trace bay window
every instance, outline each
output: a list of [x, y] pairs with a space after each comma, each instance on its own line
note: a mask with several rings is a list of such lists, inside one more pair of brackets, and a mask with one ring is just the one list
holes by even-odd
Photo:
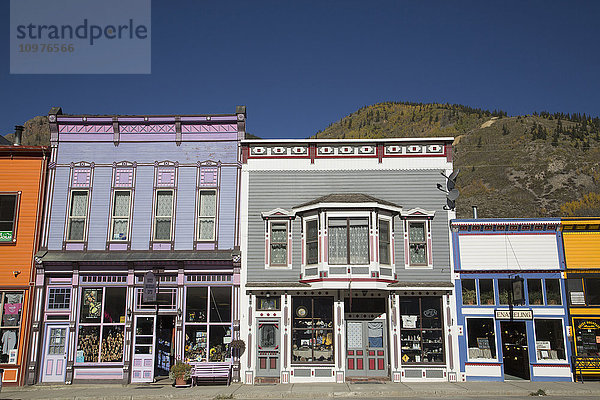
[[79, 327], [76, 358], [76, 363], [119, 363], [123, 361], [126, 293], [126, 287], [105, 287], [101, 288], [83, 288], [81, 293]]
[[87, 221], [88, 201], [88, 190], [73, 190], [71, 193], [69, 213], [67, 224], [67, 240], [72, 241], [84, 241]]
[[369, 223], [367, 218], [330, 218], [328, 224], [328, 240], [329, 264], [334, 265], [352, 264], [353, 265], [362, 265], [369, 264]]
[[316, 219], [306, 221], [306, 248], [307, 264], [318, 264], [318, 220]]

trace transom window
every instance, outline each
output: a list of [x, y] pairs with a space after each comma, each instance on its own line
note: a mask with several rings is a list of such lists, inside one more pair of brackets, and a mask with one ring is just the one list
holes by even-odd
[[337, 265], [348, 264], [360, 265], [369, 264], [369, 225], [368, 218], [330, 218], [328, 222], [328, 238], [329, 264]]
[[88, 190], [73, 190], [71, 193], [71, 198], [68, 221], [68, 230], [67, 239], [70, 241], [83, 241], [85, 237], [85, 233], [88, 205]]
[[65, 310], [70, 308], [70, 302], [71, 288], [49, 288], [48, 293], [48, 304], [47, 308], [50, 310]]
[[410, 265], [420, 266], [421, 265], [427, 265], [427, 259], [426, 222], [409, 222], [409, 256]]
[[217, 196], [216, 190], [199, 190], [198, 213], [198, 240], [205, 241], [211, 241], [215, 239], [216, 216], [217, 206], [216, 200]]
[[160, 240], [167, 241], [171, 240], [171, 232], [173, 212], [173, 190], [157, 190], [156, 193], [154, 240]]
[[18, 194], [0, 194], [0, 242], [12, 242], [15, 234], [17, 215]]
[[287, 266], [288, 264], [287, 256], [288, 234], [288, 222], [272, 222], [270, 225], [270, 266]]
[[131, 198], [131, 191], [127, 190], [119, 190], [114, 192], [112, 220], [111, 224], [112, 230], [111, 240], [116, 241], [124, 241], [129, 240], [128, 229], [129, 225]]

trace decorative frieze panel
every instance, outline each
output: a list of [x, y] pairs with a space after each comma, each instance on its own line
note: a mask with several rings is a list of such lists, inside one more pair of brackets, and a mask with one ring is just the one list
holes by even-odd
[[139, 125], [120, 125], [119, 129], [121, 134], [151, 133], [175, 133], [175, 124], [141, 124]]
[[303, 147], [297, 146], [296, 147], [292, 147], [292, 154], [298, 155], [302, 155], [307, 154], [307, 147]]
[[182, 124], [182, 133], [228, 133], [237, 132], [237, 124]]
[[81, 134], [104, 133], [108, 133], [112, 134], [114, 132], [112, 124], [108, 125], [99, 125], [96, 124], [92, 125], [59, 125], [59, 133]]

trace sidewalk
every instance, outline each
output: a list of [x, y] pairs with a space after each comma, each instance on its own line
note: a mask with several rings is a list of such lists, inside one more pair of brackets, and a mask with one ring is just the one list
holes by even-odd
[[192, 388], [175, 388], [169, 385], [150, 384], [142, 385], [76, 385], [13, 387], [3, 387], [0, 395], [0, 399], [68, 399], [87, 400], [96, 399], [125, 400], [140, 399], [147, 400], [180, 398], [211, 399], [284, 399], [366, 398], [371, 397], [397, 398], [440, 397], [527, 396], [541, 388], [549, 396], [564, 396], [568, 397], [585, 396], [600, 396], [600, 382], [579, 383], [535, 382], [517, 382], [419, 383], [394, 383], [372, 384], [349, 383], [341, 384], [325, 384], [315, 383], [305, 384], [249, 385], [233, 384], [229, 386], [199, 386]]

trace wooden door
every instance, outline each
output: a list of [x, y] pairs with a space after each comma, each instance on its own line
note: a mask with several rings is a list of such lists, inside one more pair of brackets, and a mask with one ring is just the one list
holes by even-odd
[[132, 370], [131, 383], [148, 382], [152, 382], [154, 378], [154, 372], [156, 337], [155, 333], [156, 323], [154, 316], [137, 316], [135, 321], [134, 338], [134, 352], [132, 362]]
[[346, 326], [347, 341], [346, 358], [346, 374], [350, 377], [384, 377], [388, 375], [386, 325], [385, 320], [378, 319], [370, 321], [347, 321]]
[[258, 322], [257, 353], [257, 377], [279, 377], [280, 373], [280, 330], [278, 321], [263, 321], [259, 320]]
[[67, 352], [68, 348], [67, 341], [69, 329], [68, 325], [47, 325], [45, 332], [44, 358], [42, 372], [42, 382], [64, 382], [67, 360]]

